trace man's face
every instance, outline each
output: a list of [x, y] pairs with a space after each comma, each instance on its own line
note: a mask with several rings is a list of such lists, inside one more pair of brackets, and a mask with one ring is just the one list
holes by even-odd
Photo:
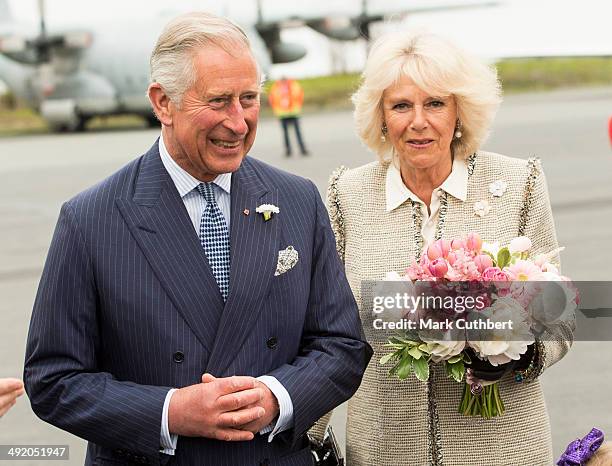
[[164, 141], [170, 154], [180, 166], [200, 181], [212, 181], [218, 174], [233, 172], [239, 168], [242, 160], [254, 143], [260, 106], [259, 76], [256, 64], [248, 48], [236, 49], [232, 55], [215, 46], [209, 46], [198, 51], [194, 56], [194, 68], [196, 72], [196, 80], [193, 86], [184, 93], [181, 109], [171, 102], [170, 107], [171, 124], [164, 127]]

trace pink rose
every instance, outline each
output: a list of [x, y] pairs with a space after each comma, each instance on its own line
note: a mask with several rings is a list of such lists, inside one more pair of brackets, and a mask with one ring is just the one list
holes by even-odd
[[508, 274], [497, 267], [487, 267], [482, 273], [482, 277], [483, 281], [508, 282], [509, 278]]

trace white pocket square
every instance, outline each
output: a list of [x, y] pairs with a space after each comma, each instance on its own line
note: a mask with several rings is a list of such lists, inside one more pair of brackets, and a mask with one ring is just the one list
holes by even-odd
[[279, 252], [276, 270], [273, 276], [278, 276], [285, 273], [291, 269], [297, 264], [298, 260], [298, 251], [293, 248], [293, 246], [289, 246], [285, 249], [280, 251]]

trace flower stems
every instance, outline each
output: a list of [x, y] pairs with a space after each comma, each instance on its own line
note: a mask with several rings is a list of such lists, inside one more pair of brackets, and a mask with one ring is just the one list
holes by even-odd
[[466, 383], [464, 386], [463, 396], [459, 408], [459, 412], [468, 416], [480, 416], [486, 418], [490, 418], [504, 415], [505, 408], [499, 392], [499, 387], [497, 383], [485, 386], [480, 394], [475, 395], [471, 392], [470, 385]]

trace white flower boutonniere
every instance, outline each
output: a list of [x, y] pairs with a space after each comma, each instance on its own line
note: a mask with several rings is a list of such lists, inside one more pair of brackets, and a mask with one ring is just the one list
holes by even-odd
[[271, 220], [272, 214], [278, 214], [280, 211], [278, 207], [272, 204], [262, 204], [256, 208], [256, 212], [262, 214], [264, 218], [264, 222], [265, 221]]
[[488, 214], [491, 208], [488, 201], [486, 200], [482, 200], [477, 202], [474, 204], [474, 211], [477, 216], [482, 217], [487, 214]]
[[505, 181], [501, 180], [497, 180], [489, 184], [489, 192], [495, 197], [501, 197], [505, 192], [507, 188], [507, 184]]

